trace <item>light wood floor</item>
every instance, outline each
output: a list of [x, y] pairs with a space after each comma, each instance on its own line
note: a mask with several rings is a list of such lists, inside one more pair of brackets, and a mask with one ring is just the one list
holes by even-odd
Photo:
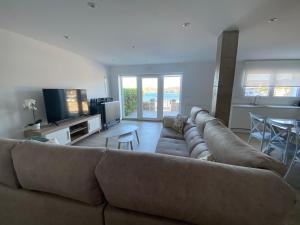
[[[140, 139], [140, 144], [138, 145], [135, 139], [133, 147], [134, 151], [155, 152], [156, 147], [160, 134], [162, 127], [162, 123], [158, 122], [152, 122], [130, 121], [122, 121], [121, 124], [133, 124], [138, 126], [138, 131]], [[290, 177], [286, 178], [288, 183], [295, 188], [297, 195], [298, 201], [295, 208], [291, 213], [287, 221], [287, 225], [300, 225], [300, 165], [297, 165], [292, 172]], [[105, 147], [105, 131], [99, 134], [95, 134], [88, 138], [82, 141], [75, 144], [79, 146], [100, 147]], [[117, 138], [111, 138], [108, 147], [111, 148], [117, 148]], [[243, 140], [247, 141], [249, 135], [241, 133], [235, 133]], [[250, 143], [256, 148], [258, 149], [259, 143], [254, 140]], [[123, 149], [128, 149], [129, 146], [124, 145], [120, 147]], [[118, 129], [118, 125], [112, 129]]]
[[[134, 141], [133, 146], [134, 151], [155, 152], [156, 146], [160, 136], [160, 134], [162, 127], [162, 123], [160, 122], [154, 122], [134, 121], [130, 121], [124, 120], [120, 123], [123, 124], [127, 124], [136, 125], [138, 128], [138, 132], [140, 140], [140, 144], [138, 145], [136, 140]], [[105, 136], [106, 132], [105, 131], [103, 132], [94, 134], [94, 135], [79, 142], [75, 145], [81, 146], [98, 147], [105, 147]], [[117, 143], [117, 138], [109, 138], [108, 148], [117, 148], [118, 142]], [[121, 144], [121, 149], [129, 149], [127, 145], [126, 144], [122, 145]], [[120, 124], [110, 128], [113, 129], [117, 129], [119, 128]]]

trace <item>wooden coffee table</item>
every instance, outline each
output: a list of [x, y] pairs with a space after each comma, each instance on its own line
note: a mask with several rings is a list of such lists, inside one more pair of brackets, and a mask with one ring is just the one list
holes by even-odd
[[134, 132], [136, 136], [138, 144], [140, 143], [140, 142], [137, 130], [138, 130], [138, 127], [134, 125], [129, 125], [123, 124], [125, 125], [120, 125], [116, 127], [114, 127], [107, 131], [105, 135], [103, 136], [106, 138], [105, 147], [109, 146], [108, 145], [109, 138], [116, 137], [118, 137], [122, 135], [129, 134]]

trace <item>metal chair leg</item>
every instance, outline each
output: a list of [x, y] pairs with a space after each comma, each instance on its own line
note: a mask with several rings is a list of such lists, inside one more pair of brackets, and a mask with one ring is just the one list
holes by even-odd
[[120, 147], [121, 143], [119, 141], [118, 143], [118, 149], [120, 149]]
[[137, 130], [135, 130], [135, 132], [138, 144], [140, 144], [139, 136]]
[[250, 133], [248, 140], [249, 145], [252, 138], [252, 135]]
[[290, 132], [288, 132], [288, 137], [287, 135], [286, 143], [284, 151], [282, 155], [282, 160], [285, 165], [287, 164], [287, 160], [288, 152], [287, 154], [288, 148], [288, 147], [290, 140]]
[[131, 140], [130, 142], [130, 147], [133, 152], [133, 145]]

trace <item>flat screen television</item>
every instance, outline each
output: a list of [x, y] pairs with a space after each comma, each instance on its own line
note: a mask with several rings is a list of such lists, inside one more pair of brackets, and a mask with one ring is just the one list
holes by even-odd
[[68, 119], [80, 117], [80, 116], [89, 114], [89, 109], [86, 90], [82, 89], [43, 89], [43, 93], [46, 111], [48, 123], [53, 123]]

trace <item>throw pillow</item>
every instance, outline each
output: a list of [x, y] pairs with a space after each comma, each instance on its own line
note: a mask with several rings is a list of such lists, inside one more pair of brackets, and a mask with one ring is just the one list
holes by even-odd
[[212, 153], [207, 150], [208, 151], [203, 151], [202, 153], [197, 156], [197, 159], [208, 161], [215, 161], [213, 156]]
[[178, 114], [175, 119], [172, 127], [174, 130], [181, 134], [183, 134], [183, 130], [184, 126], [188, 119], [188, 117], [180, 114]]

